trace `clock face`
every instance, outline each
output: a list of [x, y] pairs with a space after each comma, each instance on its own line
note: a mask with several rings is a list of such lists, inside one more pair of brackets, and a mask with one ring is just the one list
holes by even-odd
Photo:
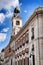
[[16, 25], [20, 25], [20, 21], [16, 21]]

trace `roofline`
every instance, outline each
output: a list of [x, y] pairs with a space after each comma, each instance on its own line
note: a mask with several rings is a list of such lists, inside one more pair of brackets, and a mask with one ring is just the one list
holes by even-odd
[[15, 37], [15, 39], [18, 37], [27, 26], [28, 24], [29, 26], [29, 24], [36, 15], [41, 14], [43, 13], [43, 7], [40, 7], [36, 8], [34, 12], [27, 21], [18, 33]]

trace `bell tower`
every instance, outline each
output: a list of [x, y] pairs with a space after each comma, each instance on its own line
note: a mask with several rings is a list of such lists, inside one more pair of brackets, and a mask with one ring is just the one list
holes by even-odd
[[14, 11], [14, 16], [12, 18], [12, 26], [13, 34], [15, 34], [16, 35], [20, 30], [22, 26], [22, 20], [19, 15], [20, 13], [20, 12], [16, 7]]

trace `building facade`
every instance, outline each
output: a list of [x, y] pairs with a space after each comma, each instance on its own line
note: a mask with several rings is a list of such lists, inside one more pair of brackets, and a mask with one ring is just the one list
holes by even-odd
[[[12, 60], [10, 65], [13, 65], [14, 64], [14, 65], [43, 65], [43, 7], [39, 7], [39, 8], [37, 8], [28, 20], [26, 23], [23, 27], [20, 25], [22, 23], [22, 21], [20, 21], [21, 19], [19, 19], [19, 21], [17, 20], [17, 17], [15, 21], [14, 20], [12, 22], [15, 22], [16, 21], [17, 22], [16, 25], [17, 25], [17, 31], [15, 31], [16, 28], [15, 28], [15, 25], [14, 25], [15, 23], [13, 23], [13, 28], [15, 28], [15, 29], [13, 29], [13, 32], [12, 32], [13, 33], [9, 44], [8, 47], [6, 47], [6, 49], [4, 51], [7, 50], [7, 48], [10, 48], [13, 53], [12, 52], [10, 57], [11, 59], [11, 56], [14, 56], [12, 58], [14, 58], [14, 63], [12, 64]], [[18, 28], [19, 28], [20, 30], [18, 31]], [[20, 27], [18, 27], [19, 25]], [[21, 29], [20, 27], [22, 27]], [[17, 33], [15, 34], [15, 33]], [[9, 46], [10, 45], [10, 47]], [[19, 18], [19, 17], [18, 17]], [[15, 19], [15, 18], [14, 18]], [[16, 21], [17, 20], [17, 21]], [[21, 23], [20, 22], [21, 22]], [[18, 32], [17, 31], [18, 31]], [[9, 49], [8, 49], [9, 50]], [[9, 53], [8, 53], [9, 54]], [[10, 59], [9, 59], [10, 60]], [[6, 65], [7, 65], [7, 64]], [[9, 65], [9, 64], [8, 65]]]
[[[15, 65], [15, 61], [14, 63], [15, 60], [15, 56], [14, 58], [15, 54], [15, 53], [13, 49], [14, 49], [13, 39], [12, 36], [10, 42], [4, 50], [4, 65]], [[11, 45], [10, 46], [10, 44], [11, 44]], [[12, 46], [12, 44], [13, 44], [13, 45]]]
[[0, 55], [0, 65], [3, 65], [4, 63], [4, 52], [1, 52]]

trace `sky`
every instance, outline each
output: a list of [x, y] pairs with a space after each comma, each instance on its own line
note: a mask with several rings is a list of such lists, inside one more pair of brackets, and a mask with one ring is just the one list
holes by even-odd
[[24, 25], [34, 11], [37, 7], [42, 6], [43, 6], [43, 0], [0, 0], [0, 51], [5, 47], [7, 46], [10, 40], [12, 29], [12, 19], [11, 21], [14, 11], [14, 9], [16, 6], [20, 8], [20, 16], [22, 19], [22, 21], [23, 25]]

